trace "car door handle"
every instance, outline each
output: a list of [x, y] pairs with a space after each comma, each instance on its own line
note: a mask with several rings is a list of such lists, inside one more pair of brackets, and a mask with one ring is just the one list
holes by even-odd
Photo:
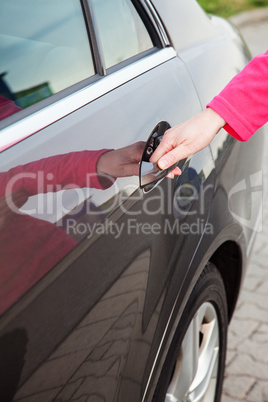
[[155, 126], [150, 135], [145, 146], [143, 154], [141, 159], [139, 175], [140, 187], [145, 193], [152, 190], [158, 184], [177, 166], [181, 167], [184, 163], [185, 159], [174, 164], [170, 167], [166, 169], [162, 170], [159, 168], [157, 163], [151, 163], [150, 159], [153, 153], [157, 147], [160, 143], [166, 130], [167, 130], [171, 127], [169, 123], [165, 121], [161, 121]]

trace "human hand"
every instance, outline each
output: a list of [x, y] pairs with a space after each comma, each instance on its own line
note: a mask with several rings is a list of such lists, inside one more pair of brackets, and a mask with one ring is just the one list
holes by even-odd
[[[154, 163], [158, 162], [159, 169], [166, 169], [174, 164], [203, 149], [211, 142], [217, 133], [225, 124], [224, 119], [213, 110], [208, 108], [187, 121], [166, 131], [159, 145], [150, 159], [150, 162]], [[176, 168], [167, 176], [172, 178], [176, 175], [180, 174], [180, 170]]]
[[116, 178], [120, 177], [135, 176], [139, 176], [139, 166], [146, 142], [142, 142], [137, 142], [126, 147], [115, 150], [108, 151], [101, 155], [97, 163], [97, 174], [106, 174]]

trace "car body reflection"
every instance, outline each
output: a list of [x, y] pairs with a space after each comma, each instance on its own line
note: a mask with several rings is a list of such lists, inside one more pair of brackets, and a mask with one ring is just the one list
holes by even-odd
[[[32, 216], [31, 211], [23, 212], [23, 207], [30, 197], [40, 193], [50, 193], [77, 188], [95, 188], [103, 190], [113, 185], [116, 179], [114, 175], [116, 171], [121, 175], [138, 172], [138, 165], [141, 157], [142, 143], [136, 143], [126, 149], [122, 149], [115, 151], [105, 149], [97, 151], [84, 151], [54, 156], [15, 167], [6, 172], [0, 173], [0, 252], [2, 257], [0, 291], [2, 295], [0, 305], [0, 315], [8, 308], [77, 245], [79, 241], [90, 233], [93, 223], [105, 219], [105, 214], [102, 209], [93, 209], [94, 205], [89, 208], [89, 201], [87, 200], [73, 212], [69, 212], [68, 216], [54, 223], [49, 222], [47, 218], [48, 212], [54, 216], [53, 208], [48, 211], [43, 211], [43, 219]], [[76, 221], [81, 215], [89, 217], [87, 222], [88, 230], [83, 230], [82, 236], [76, 237], [74, 231], [69, 230], [69, 226], [63, 225], [67, 220], [75, 217], [75, 226], [80, 224]], [[128, 151], [134, 155], [131, 162], [128, 158]], [[110, 169], [112, 175], [107, 175]], [[108, 159], [108, 163], [102, 161]], [[61, 210], [65, 209], [61, 204]], [[86, 207], [86, 213], [82, 210]], [[105, 173], [100, 169], [104, 169]]]

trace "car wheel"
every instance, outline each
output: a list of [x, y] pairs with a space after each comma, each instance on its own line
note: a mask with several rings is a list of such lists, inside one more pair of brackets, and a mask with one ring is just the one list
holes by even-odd
[[154, 401], [176, 402], [199, 401], [205, 402], [220, 401], [224, 374], [228, 324], [226, 295], [223, 281], [217, 269], [212, 263], [208, 263], [201, 275], [193, 290], [176, 330], [163, 367], [153, 400]]

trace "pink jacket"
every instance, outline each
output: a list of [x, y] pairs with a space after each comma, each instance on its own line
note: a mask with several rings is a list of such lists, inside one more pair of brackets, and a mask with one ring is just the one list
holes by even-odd
[[246, 141], [262, 126], [268, 121], [268, 52], [259, 55], [252, 59], [244, 69], [230, 81], [230, 83], [206, 106], [211, 108], [219, 114], [227, 123], [224, 127], [229, 134], [241, 141]]

